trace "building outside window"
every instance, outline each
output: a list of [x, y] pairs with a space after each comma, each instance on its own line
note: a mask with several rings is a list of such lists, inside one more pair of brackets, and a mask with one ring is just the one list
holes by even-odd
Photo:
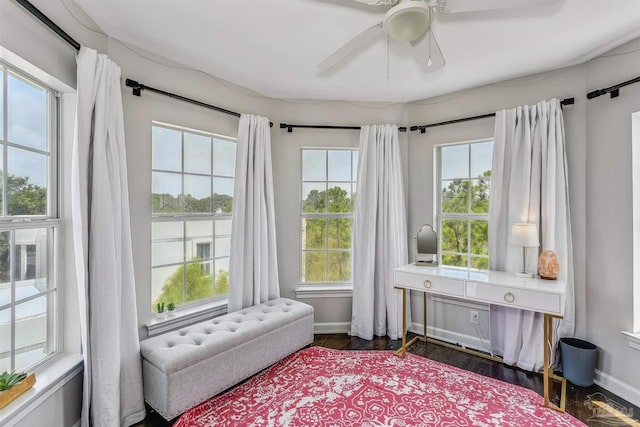
[[54, 91], [13, 66], [0, 62], [0, 295], [0, 371], [24, 371], [42, 363], [59, 350], [57, 296], [57, 265], [61, 264], [57, 242], [61, 223], [58, 213], [57, 163], [58, 133], [58, 96]]
[[178, 305], [203, 303], [228, 298], [228, 280], [236, 148], [235, 138], [154, 122], [152, 128], [152, 291], [150, 302], [153, 310], [158, 302], [173, 302]]
[[301, 283], [306, 284], [352, 284], [352, 228], [354, 215], [358, 156], [358, 151], [353, 149], [330, 149], [306, 148], [302, 150], [301, 217]]
[[438, 232], [440, 239], [440, 264], [448, 266], [483, 269], [489, 269], [488, 230], [489, 196], [491, 176], [493, 141], [486, 140], [476, 142], [445, 145], [437, 147], [438, 169]]

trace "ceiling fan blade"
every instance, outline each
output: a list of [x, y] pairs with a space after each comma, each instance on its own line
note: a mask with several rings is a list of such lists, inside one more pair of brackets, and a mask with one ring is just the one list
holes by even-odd
[[441, 50], [433, 32], [430, 28], [429, 30], [419, 38], [411, 42], [412, 52], [424, 72], [433, 72], [443, 67], [446, 63]]
[[383, 32], [383, 26], [381, 22], [367, 29], [352, 39], [322, 61], [318, 66], [321, 71], [328, 71], [346, 62], [351, 58], [365, 49], [369, 45]]
[[546, 4], [555, 3], [560, 0], [435, 0], [435, 5], [432, 0], [431, 4], [433, 4], [440, 13], [452, 13], [469, 12], [513, 8], [539, 6]]
[[374, 6], [391, 6], [395, 5], [400, 1], [398, 0], [352, 0], [354, 1]]

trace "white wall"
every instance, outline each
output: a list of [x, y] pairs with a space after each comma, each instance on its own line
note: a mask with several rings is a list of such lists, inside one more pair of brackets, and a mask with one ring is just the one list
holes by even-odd
[[[328, 131], [295, 129], [292, 134], [277, 128], [279, 122], [329, 124], [396, 123], [400, 125], [429, 123], [485, 113], [554, 97], [576, 97], [576, 104], [565, 108], [565, 112], [575, 265], [577, 321], [576, 335], [592, 341], [602, 349], [598, 366], [603, 378], [629, 390], [640, 390], [640, 372], [629, 368], [639, 355], [628, 346], [620, 331], [632, 329], [630, 113], [640, 110], [640, 85], [624, 88], [619, 99], [599, 98], [588, 102], [584, 95], [589, 90], [610, 85], [638, 75], [638, 53], [601, 58], [580, 66], [496, 84], [405, 105], [273, 100], [264, 98], [248, 90], [181, 67], [143, 52], [135, 52], [119, 43], [88, 30], [74, 19], [60, 1], [37, 0], [33, 3], [79, 41], [106, 53], [121, 66], [124, 77], [236, 111], [266, 115], [276, 124], [272, 131], [279, 265], [282, 296], [293, 297], [300, 278], [299, 205], [300, 159], [299, 150], [301, 146], [358, 146], [358, 132], [337, 130]], [[156, 120], [236, 136], [238, 119], [151, 93], [136, 98], [123, 83], [132, 225], [139, 319], [139, 327], [150, 319], [150, 255], [151, 121]], [[413, 236], [422, 223], [433, 223], [433, 145], [489, 137], [493, 134], [493, 119], [485, 119], [430, 129], [425, 134], [415, 133], [401, 134], [406, 172], [409, 248], [413, 254]], [[74, 51], [12, 1], [0, 1], [0, 43], [71, 86], [75, 85]], [[347, 324], [351, 317], [351, 298], [307, 299], [316, 307], [316, 322], [324, 324]], [[445, 308], [431, 303], [430, 323], [437, 327], [446, 327], [470, 336], [477, 334], [468, 324], [468, 308], [456, 306]], [[416, 297], [413, 306], [413, 319], [421, 319], [421, 308]], [[639, 40], [617, 50], [624, 53], [639, 48]], [[80, 11], [72, 9], [86, 26], [93, 25]]]

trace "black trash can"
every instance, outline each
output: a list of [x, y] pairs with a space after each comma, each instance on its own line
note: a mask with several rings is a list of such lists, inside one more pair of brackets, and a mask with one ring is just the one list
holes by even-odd
[[595, 371], [597, 351], [597, 346], [587, 341], [575, 338], [564, 337], [560, 339], [560, 344], [563, 375], [570, 382], [578, 386], [587, 387], [593, 385]]

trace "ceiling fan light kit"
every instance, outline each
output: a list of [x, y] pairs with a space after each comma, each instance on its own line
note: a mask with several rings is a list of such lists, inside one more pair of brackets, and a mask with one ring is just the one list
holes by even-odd
[[430, 9], [426, 2], [408, 0], [401, 3], [387, 11], [383, 20], [383, 27], [385, 32], [394, 40], [401, 42], [410, 42], [421, 36], [428, 29], [430, 22]]

